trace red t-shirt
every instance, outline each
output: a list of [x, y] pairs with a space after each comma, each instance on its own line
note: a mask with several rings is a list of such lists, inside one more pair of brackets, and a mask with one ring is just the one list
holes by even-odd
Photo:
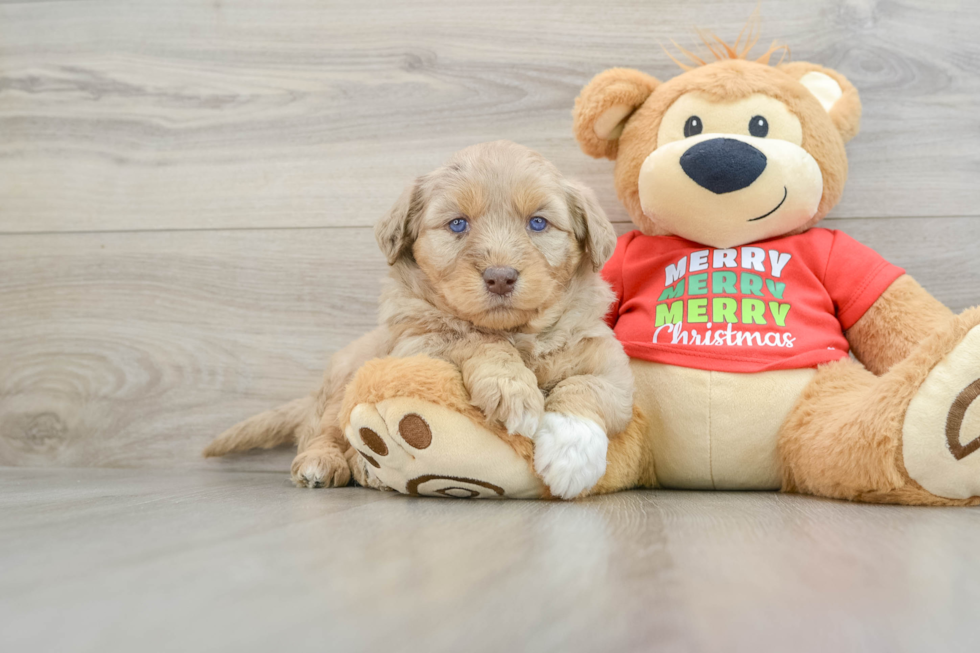
[[716, 249], [674, 236], [652, 237], [633, 231], [620, 237], [614, 254], [602, 271], [618, 297], [607, 319], [630, 357], [686, 367], [718, 371], [748, 373], [768, 370], [809, 368], [848, 356], [848, 344], [843, 332], [851, 327], [904, 270], [887, 262], [880, 255], [840, 231], [815, 228], [798, 235], [777, 238], [728, 249]]

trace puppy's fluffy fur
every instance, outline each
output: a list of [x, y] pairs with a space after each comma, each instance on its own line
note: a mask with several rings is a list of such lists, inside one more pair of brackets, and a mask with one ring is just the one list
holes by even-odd
[[[308, 487], [347, 485], [353, 464], [356, 478], [371, 481], [370, 469], [356, 456], [344, 457], [348, 447], [337, 419], [346, 385], [363, 362], [376, 357], [425, 354], [451, 361], [460, 369], [472, 402], [489, 418], [505, 425], [512, 438], [522, 436], [536, 440], [535, 468], [555, 495], [571, 498], [594, 484], [605, 470], [606, 437], [624, 430], [632, 414], [633, 380], [625, 353], [603, 320], [613, 295], [597, 273], [615, 246], [615, 233], [590, 190], [564, 179], [542, 156], [514, 143], [500, 141], [473, 146], [457, 153], [448, 164], [412, 183], [374, 231], [391, 268], [380, 302], [379, 327], [334, 355], [321, 388], [313, 395], [256, 416], [228, 430], [205, 450], [206, 457], [297, 441], [298, 452], [291, 469], [295, 484]], [[489, 267], [512, 267], [520, 273], [511, 293], [503, 296], [489, 292], [482, 273]], [[532, 216], [546, 219], [547, 227], [539, 233], [528, 226]], [[450, 222], [462, 218], [469, 224], [461, 234], [449, 229]]]

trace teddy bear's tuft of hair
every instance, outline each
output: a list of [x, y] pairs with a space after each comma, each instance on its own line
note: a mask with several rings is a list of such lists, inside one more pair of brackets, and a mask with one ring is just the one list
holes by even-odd
[[[748, 20], [734, 43], [730, 45], [711, 31], [698, 29], [696, 33], [716, 61], [739, 59], [748, 59], [748, 54], [758, 42], [761, 22], [758, 5]], [[691, 70], [696, 67], [708, 65], [708, 61], [681, 46], [671, 38], [672, 45], [695, 65], [690, 65], [681, 61], [673, 55], [665, 46], [661, 46], [668, 57], [685, 71]], [[774, 41], [765, 53], [754, 60], [758, 63], [769, 65], [773, 54], [782, 50], [782, 55], [775, 65], [782, 63], [790, 54], [789, 46]]]

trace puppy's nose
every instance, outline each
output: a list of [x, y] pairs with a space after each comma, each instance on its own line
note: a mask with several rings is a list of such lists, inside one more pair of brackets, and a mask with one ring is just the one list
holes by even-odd
[[500, 295], [505, 295], [511, 293], [518, 278], [519, 274], [517, 270], [511, 267], [491, 267], [484, 271], [483, 276], [487, 289], [492, 293]]
[[699, 185], [716, 194], [721, 194], [740, 190], [749, 186], [761, 175], [767, 164], [766, 156], [759, 150], [751, 145], [740, 140], [728, 138], [713, 138], [694, 145], [681, 156], [680, 165], [687, 175]]

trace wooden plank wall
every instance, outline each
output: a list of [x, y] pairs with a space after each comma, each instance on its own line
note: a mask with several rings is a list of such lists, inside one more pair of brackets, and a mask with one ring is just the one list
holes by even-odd
[[[413, 177], [438, 165], [454, 150], [477, 141], [506, 138], [531, 146], [594, 188], [621, 231], [629, 228], [612, 186], [612, 163], [587, 159], [572, 140], [570, 110], [578, 89], [596, 73], [610, 66], [635, 66], [664, 79], [678, 72], [659, 46], [673, 38], [690, 47], [696, 25], [734, 39], [757, 1], [488, 2], [268, 0], [58, 0], [46, 2], [0, 0], [0, 466], [200, 467], [199, 450], [215, 433], [239, 419], [297, 396], [315, 385], [328, 355], [371, 325], [383, 263], [368, 228]], [[844, 199], [827, 223], [880, 250], [957, 311], [980, 301], [980, 183], [980, 4], [969, 0], [769, 0], [763, 4], [763, 43], [777, 38], [791, 46], [793, 59], [817, 61], [842, 71], [861, 91], [865, 108], [862, 134], [849, 145], [852, 173]], [[244, 456], [217, 464], [238, 469], [284, 469], [289, 453]]]

